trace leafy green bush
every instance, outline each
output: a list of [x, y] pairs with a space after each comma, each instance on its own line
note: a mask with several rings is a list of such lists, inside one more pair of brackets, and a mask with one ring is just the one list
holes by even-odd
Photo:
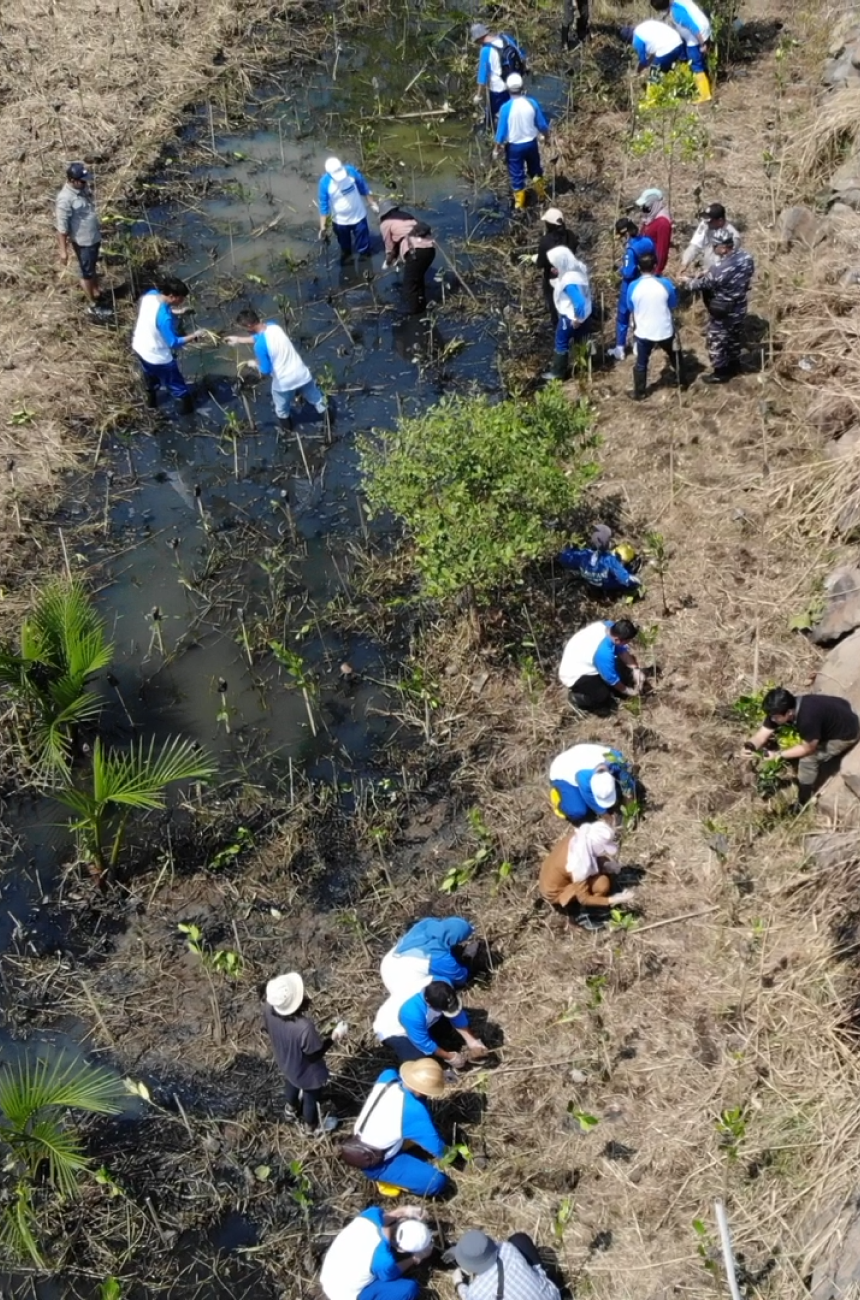
[[529, 401], [517, 398], [495, 403], [484, 396], [449, 396], [420, 415], [401, 419], [395, 431], [358, 439], [367, 497], [373, 512], [391, 511], [404, 525], [415, 545], [415, 561], [427, 594], [443, 600], [465, 593], [474, 604], [486, 604], [502, 586], [518, 579], [527, 563], [550, 556], [560, 546], [551, 521], [567, 517], [599, 470], [589, 457], [598, 440], [592, 431], [593, 411], [585, 400], [571, 404], [558, 384], [550, 384]]

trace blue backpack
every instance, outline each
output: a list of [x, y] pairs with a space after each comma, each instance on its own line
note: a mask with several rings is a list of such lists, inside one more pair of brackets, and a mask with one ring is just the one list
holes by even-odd
[[515, 73], [521, 75], [525, 74], [527, 70], [525, 54], [518, 46], [511, 37], [504, 33], [499, 33], [500, 38], [503, 42], [503, 47], [499, 52], [502, 78], [505, 79], [510, 75]]

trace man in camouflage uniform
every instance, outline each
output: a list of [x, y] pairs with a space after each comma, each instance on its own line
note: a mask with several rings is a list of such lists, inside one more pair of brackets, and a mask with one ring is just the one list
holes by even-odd
[[748, 293], [755, 268], [752, 256], [737, 245], [733, 233], [725, 227], [713, 245], [717, 260], [714, 266], [702, 275], [681, 281], [691, 290], [700, 291], [708, 314], [706, 341], [713, 372], [703, 377], [705, 383], [719, 384], [727, 382], [740, 371], [740, 355], [743, 342]]

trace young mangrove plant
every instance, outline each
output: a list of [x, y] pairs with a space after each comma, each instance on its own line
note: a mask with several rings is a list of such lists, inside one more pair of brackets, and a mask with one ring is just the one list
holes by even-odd
[[495, 403], [485, 396], [450, 396], [416, 416], [400, 418], [394, 431], [358, 439], [366, 495], [374, 513], [390, 511], [403, 523], [413, 543], [415, 562], [427, 595], [443, 600], [462, 598], [473, 608], [489, 604], [501, 589], [520, 580], [527, 563], [548, 558], [559, 549], [559, 537], [552, 521], [565, 521], [599, 471], [588, 455], [598, 442], [593, 432], [593, 412], [586, 401], [571, 403], [558, 385], [550, 385], [528, 401], [518, 397]]
[[34, 766], [41, 783], [53, 784], [69, 777], [75, 728], [97, 721], [103, 702], [89, 686], [92, 676], [109, 665], [114, 647], [106, 639], [104, 622], [94, 609], [86, 591], [79, 583], [57, 580], [50, 583], [37, 594], [31, 613], [22, 621], [17, 651], [11, 642], [0, 643], [0, 686], [13, 704], [18, 742], [26, 761]]
[[87, 785], [70, 783], [54, 792], [56, 798], [76, 815], [70, 825], [78, 836], [80, 853], [99, 875], [115, 866], [121, 850], [129, 817], [135, 810], [155, 810], [165, 808], [165, 788], [174, 782], [189, 780], [207, 781], [214, 775], [216, 768], [212, 758], [189, 739], [174, 738], [166, 741], [156, 754], [154, 738], [147, 749], [143, 740], [128, 750], [106, 749], [98, 738], [94, 744], [90, 777]]
[[[112, 1114], [119, 1112], [124, 1092], [121, 1082], [110, 1072], [61, 1056], [52, 1063], [24, 1054], [17, 1062], [0, 1067], [0, 1148], [7, 1148], [3, 1168], [9, 1176], [0, 1226], [0, 1254], [11, 1260], [29, 1259], [39, 1270], [48, 1267], [40, 1242], [43, 1230], [42, 1216], [55, 1198], [61, 1201], [77, 1197], [80, 1179], [90, 1167], [79, 1136], [66, 1120], [67, 1110]], [[56, 1210], [50, 1216], [56, 1227]]]

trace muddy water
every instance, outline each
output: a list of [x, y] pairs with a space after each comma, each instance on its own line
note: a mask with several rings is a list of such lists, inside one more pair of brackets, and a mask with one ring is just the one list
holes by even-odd
[[[157, 425], [136, 426], [104, 448], [86, 514], [92, 527], [87, 552], [116, 649], [104, 720], [113, 740], [188, 735], [219, 755], [221, 780], [288, 789], [297, 770], [337, 782], [347, 793], [354, 782], [387, 774], [384, 746], [401, 728], [391, 712], [406, 628], [390, 642], [342, 611], [361, 604], [351, 585], [357, 550], [383, 538], [387, 521], [368, 521], [360, 501], [356, 433], [393, 424], [400, 410], [418, 410], [453, 390], [495, 390], [501, 314], [480, 314], [452, 268], [474, 276], [466, 243], [490, 240], [505, 228], [509, 214], [486, 185], [489, 149], [486, 135], [454, 116], [391, 120], [394, 115], [443, 105], [457, 80], [441, 68], [460, 45], [460, 24], [417, 20], [405, 5], [364, 45], [343, 37], [325, 64], [269, 82], [255, 91], [239, 126], [226, 122], [218, 106], [201, 105], [190, 134], [211, 156], [193, 169], [188, 201], [155, 202], [141, 213], [135, 232], [161, 235], [179, 249], [170, 268], [193, 285], [194, 324], [226, 333], [245, 304], [282, 323], [334, 401], [328, 425], [307, 408], [299, 411], [293, 435], [279, 434], [266, 386], [249, 393], [247, 407], [235, 392], [236, 364], [251, 353], [211, 345], [183, 357], [183, 368], [199, 385], [200, 403], [193, 417], [178, 417], [166, 398]], [[381, 244], [375, 219], [373, 263], [340, 265], [336, 245], [318, 244], [315, 195], [324, 160], [332, 151], [361, 166], [377, 195], [397, 192], [429, 222], [454, 265], [437, 258], [427, 319], [402, 317], [396, 276], [381, 274]], [[10, 810], [19, 843], [3, 884], [0, 946], [61, 948], [65, 937], [42, 923], [37, 904], [50, 896], [69, 843], [54, 807], [43, 802]], [[244, 1245], [245, 1222], [216, 1230], [209, 1247], [188, 1243], [192, 1255]], [[269, 648], [273, 640], [299, 657], [308, 693]], [[567, 87], [549, 79], [535, 84], [543, 103], [560, 105]], [[71, 1024], [51, 1041], [56, 1049], [74, 1043], [79, 1028]], [[11, 1037], [0, 1027], [0, 1049], [8, 1060]], [[249, 1275], [233, 1281], [240, 1295]]]

